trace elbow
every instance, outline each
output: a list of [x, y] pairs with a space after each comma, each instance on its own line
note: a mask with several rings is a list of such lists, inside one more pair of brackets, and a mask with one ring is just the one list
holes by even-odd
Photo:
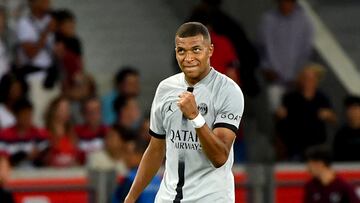
[[212, 161], [212, 163], [215, 168], [219, 168], [223, 166], [227, 161], [227, 157], [224, 157], [220, 158], [216, 160]]

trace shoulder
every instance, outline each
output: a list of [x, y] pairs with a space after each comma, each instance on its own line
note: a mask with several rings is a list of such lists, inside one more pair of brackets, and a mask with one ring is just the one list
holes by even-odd
[[180, 84], [181, 80], [184, 76], [183, 72], [176, 74], [169, 77], [161, 81], [158, 86], [157, 91], [158, 94], [166, 91], [169, 90], [169, 87], [174, 86], [176, 86]]
[[165, 79], [160, 82], [159, 86], [165, 86], [174, 84], [178, 84], [179, 83], [181, 79], [184, 75], [182, 72], [180, 72]]
[[221, 93], [239, 94], [239, 95], [243, 96], [241, 89], [237, 83], [236, 83], [231, 79], [227, 76], [217, 71], [216, 70], [216, 75], [215, 77], [214, 84], [216, 87], [220, 92]]

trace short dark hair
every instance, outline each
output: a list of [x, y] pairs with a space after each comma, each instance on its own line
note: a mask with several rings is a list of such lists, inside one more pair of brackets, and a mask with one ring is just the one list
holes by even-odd
[[76, 18], [73, 12], [68, 9], [61, 9], [53, 11], [53, 15], [57, 22], [62, 23], [66, 21], [75, 21], [76, 19]]
[[306, 160], [309, 161], [319, 161], [323, 162], [326, 166], [330, 166], [332, 162], [333, 156], [332, 158], [332, 154], [329, 148], [325, 146], [321, 145], [319, 146], [315, 146], [311, 147], [306, 150]]
[[347, 108], [351, 106], [358, 105], [360, 106], [360, 97], [352, 95], [350, 95], [346, 97], [344, 101], [344, 106]]
[[188, 22], [183, 24], [177, 29], [176, 36], [183, 38], [196, 36], [197, 35], [201, 35], [205, 38], [204, 39], [211, 41], [210, 35], [208, 30], [206, 27], [206, 26], [199, 22]]
[[138, 76], [139, 74], [139, 73], [134, 67], [130, 66], [124, 66], [120, 67], [120, 70], [116, 73], [115, 78], [115, 85], [122, 83], [128, 75], [134, 75]]
[[137, 138], [137, 134], [134, 132], [122, 126], [117, 124], [113, 124], [112, 128], [118, 135], [120, 139], [126, 142], [134, 140]]

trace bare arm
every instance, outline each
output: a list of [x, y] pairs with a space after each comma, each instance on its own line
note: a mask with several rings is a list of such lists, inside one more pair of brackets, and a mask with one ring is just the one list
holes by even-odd
[[221, 167], [227, 161], [232, 144], [236, 136], [234, 132], [229, 129], [225, 128], [216, 128], [212, 131], [206, 124], [201, 127], [202, 128], [197, 128], [196, 131], [199, 137], [200, 142], [202, 146], [202, 149], [208, 158], [216, 168]]
[[52, 19], [49, 23], [46, 29], [40, 34], [39, 39], [37, 42], [25, 42], [21, 44], [21, 47], [24, 51], [27, 56], [32, 59], [33, 58], [37, 55], [40, 50], [46, 45], [47, 39], [47, 38], [50, 33], [55, 31], [56, 25], [55, 20]]
[[[215, 167], [220, 167], [227, 161], [231, 147], [236, 135], [232, 130], [225, 128], [216, 128], [212, 131], [206, 124], [201, 127], [196, 129], [196, 133], [198, 134], [200, 142], [202, 146], [202, 150], [203, 150], [205, 154]], [[178, 105], [181, 110], [188, 119], [194, 119], [199, 113], [195, 100], [194, 95], [188, 92], [185, 92], [179, 96], [180, 98], [178, 102]]]
[[127, 203], [134, 203], [151, 180], [154, 177], [161, 165], [165, 154], [165, 140], [152, 137], [149, 145], [143, 156], [138, 170], [135, 179], [127, 196], [124, 202]]

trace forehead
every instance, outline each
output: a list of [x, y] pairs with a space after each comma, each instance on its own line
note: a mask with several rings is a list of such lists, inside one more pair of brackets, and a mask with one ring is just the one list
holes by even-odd
[[175, 41], [176, 48], [177, 47], [191, 47], [199, 45], [205, 45], [207, 41], [207, 40], [204, 39], [204, 36], [200, 35], [196, 35], [196, 36], [187, 37], [181, 38], [183, 37], [176, 36]]

